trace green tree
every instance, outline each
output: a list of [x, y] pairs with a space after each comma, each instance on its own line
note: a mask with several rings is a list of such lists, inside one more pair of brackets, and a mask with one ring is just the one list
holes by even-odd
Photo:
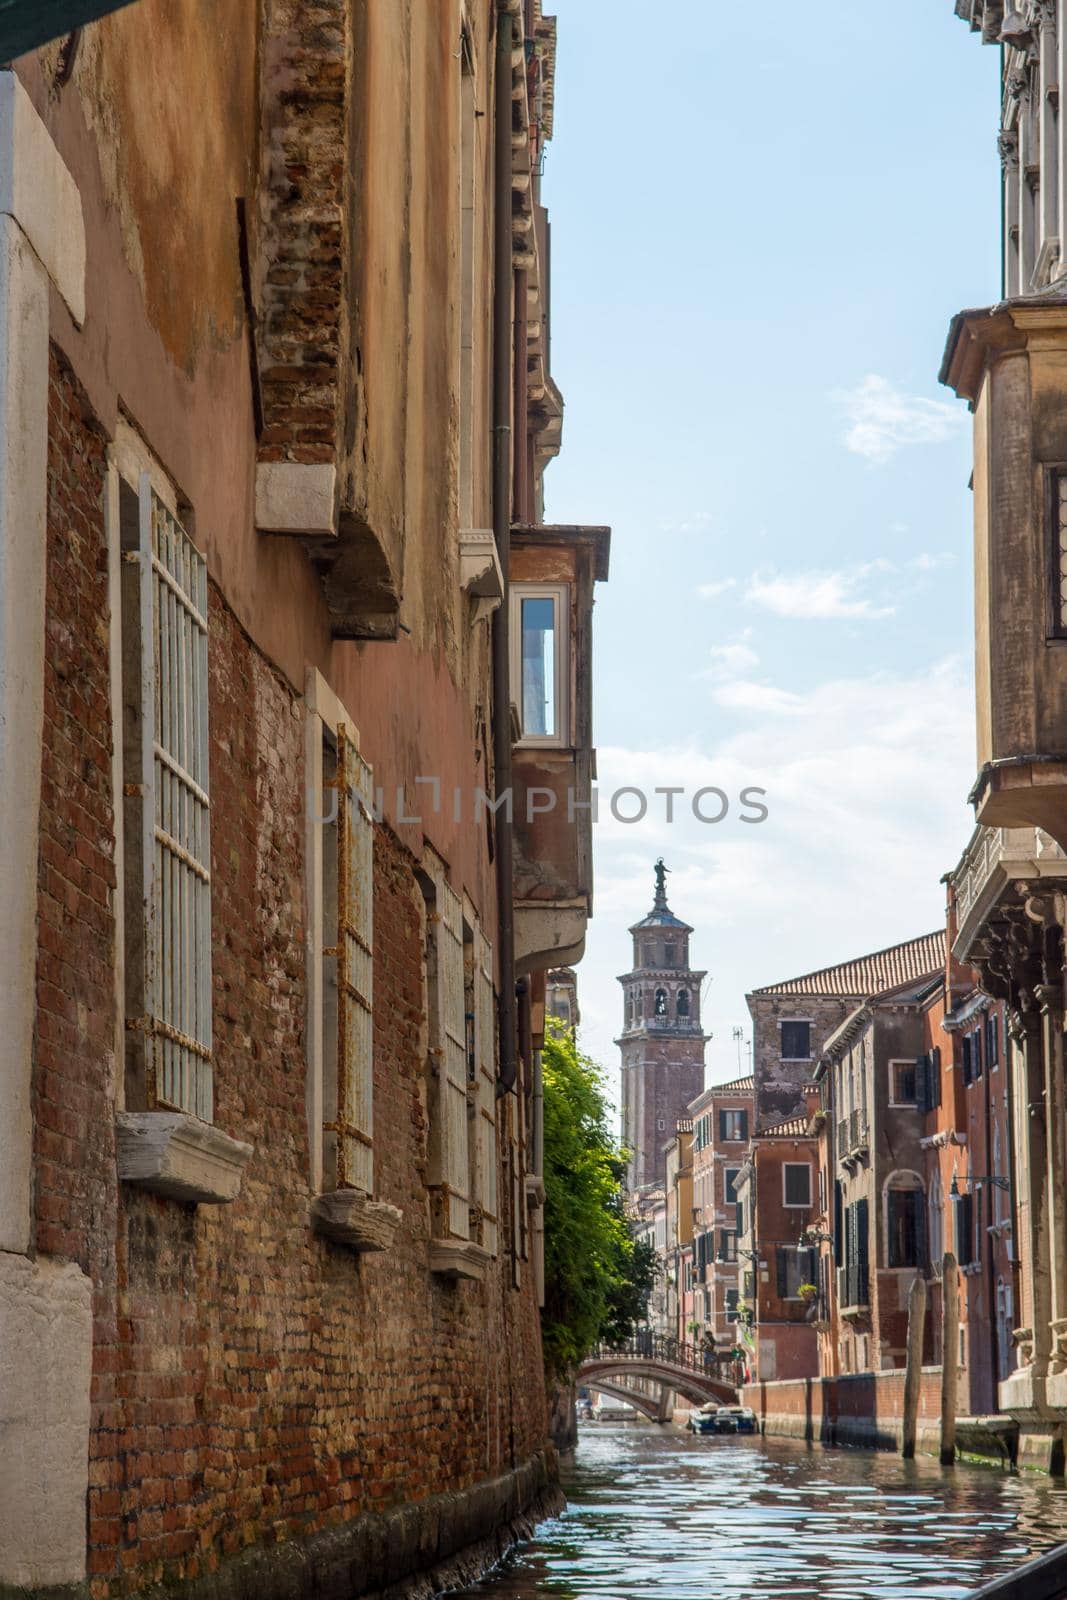
[[544, 1052], [545, 1305], [541, 1316], [546, 1367], [552, 1376], [566, 1379], [599, 1341], [620, 1342], [630, 1337], [636, 1324], [644, 1319], [655, 1272], [655, 1256], [649, 1246], [635, 1244], [623, 1209], [624, 1154], [610, 1134], [608, 1105], [599, 1067], [578, 1052], [572, 1033], [553, 1026], [546, 1036]]

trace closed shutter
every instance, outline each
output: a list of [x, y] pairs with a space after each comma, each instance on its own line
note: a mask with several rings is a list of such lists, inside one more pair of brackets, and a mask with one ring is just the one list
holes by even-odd
[[835, 1265], [842, 1266], [844, 1259], [844, 1213], [842, 1187], [839, 1180], [834, 1181], [834, 1257]]
[[337, 937], [332, 953], [337, 960], [337, 1099], [324, 1128], [336, 1136], [338, 1188], [352, 1187], [368, 1194], [373, 1193], [373, 1039], [372, 1035], [373, 931], [373, 858], [372, 775], [343, 723], [337, 729], [336, 789], [337, 865]]
[[462, 900], [443, 879], [438, 884], [441, 1004], [443, 1029], [439, 1108], [442, 1123], [444, 1170], [442, 1187], [447, 1201], [444, 1212], [450, 1237], [468, 1240], [470, 1232], [470, 1191], [468, 1102]]
[[748, 1136], [748, 1115], [747, 1110], [742, 1110], [738, 1114], [739, 1134], [740, 1140], [747, 1140]]
[[779, 1299], [784, 1299], [788, 1297], [789, 1287], [789, 1252], [786, 1247], [778, 1246], [776, 1253], [776, 1286]]
[[916, 1061], [916, 1103], [918, 1111], [924, 1114], [931, 1108], [930, 1069], [930, 1059], [928, 1055], [924, 1055]]
[[934, 1047], [931, 1056], [931, 1088], [930, 1105], [932, 1109], [940, 1108], [942, 1103], [942, 1061], [940, 1047]]
[[720, 1142], [724, 1142], [727, 1138], [727, 1113], [720, 1109], [719, 1116], [719, 1138]]
[[860, 1266], [867, 1267], [869, 1263], [869, 1201], [864, 1197], [855, 1203], [856, 1252], [855, 1259]]
[[474, 988], [476, 1079], [474, 1089], [475, 1136], [472, 1151], [475, 1166], [474, 1197], [479, 1221], [480, 1243], [495, 1256], [498, 1250], [498, 1189], [496, 1115], [496, 1010], [493, 984], [491, 947], [479, 931], [474, 940]]

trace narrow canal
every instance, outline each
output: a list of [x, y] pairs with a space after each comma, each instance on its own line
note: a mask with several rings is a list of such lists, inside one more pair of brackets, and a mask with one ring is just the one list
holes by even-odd
[[944, 1472], [929, 1458], [906, 1464], [889, 1455], [805, 1447], [791, 1442], [690, 1436], [631, 1424], [584, 1425], [578, 1452], [565, 1477], [570, 1508], [480, 1586], [467, 1592], [471, 1599], [532, 1600], [536, 1597], [607, 1600], [846, 1600], [953, 1600], [1067, 1537], [1067, 1490], [1045, 1477], [963, 1465]]

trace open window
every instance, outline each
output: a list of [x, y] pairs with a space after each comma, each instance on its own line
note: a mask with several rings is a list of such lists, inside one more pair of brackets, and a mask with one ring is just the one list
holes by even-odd
[[570, 745], [569, 718], [569, 585], [511, 585], [512, 694], [518, 705], [521, 742], [528, 745], [561, 746]]

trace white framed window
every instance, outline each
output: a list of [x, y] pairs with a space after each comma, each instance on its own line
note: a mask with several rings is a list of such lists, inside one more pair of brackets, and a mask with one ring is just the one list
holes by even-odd
[[438, 1239], [465, 1242], [470, 1240], [471, 1166], [469, 1118], [464, 928], [461, 898], [445, 880], [443, 865], [429, 854], [424, 863], [423, 889], [427, 910], [425, 961], [427, 1013], [429, 1022], [428, 1069], [429, 1127], [427, 1185], [433, 1197], [433, 1235]]
[[352, 1188], [370, 1196], [374, 1190], [373, 1127], [373, 773], [359, 753], [359, 736], [352, 719], [320, 674], [311, 669], [306, 686], [305, 754], [308, 786], [306, 855], [308, 906], [307, 938], [309, 1108], [312, 1188], [318, 1193]]
[[786, 1207], [810, 1209], [812, 1200], [811, 1166], [807, 1163], [795, 1163], [785, 1162], [783, 1166], [783, 1202]]
[[890, 1060], [888, 1065], [890, 1094], [889, 1103], [891, 1107], [916, 1107], [918, 1102], [918, 1063], [912, 1059]]
[[569, 744], [569, 590], [568, 584], [542, 585], [512, 584], [510, 592], [510, 622], [512, 693], [518, 707], [522, 744], [560, 746]]
[[123, 818], [125, 893], [126, 1078], [128, 1106], [180, 1111], [210, 1123], [213, 1112], [210, 796], [208, 702], [208, 585], [206, 561], [189, 534], [170, 484], [127, 429], [118, 449], [123, 655]]

